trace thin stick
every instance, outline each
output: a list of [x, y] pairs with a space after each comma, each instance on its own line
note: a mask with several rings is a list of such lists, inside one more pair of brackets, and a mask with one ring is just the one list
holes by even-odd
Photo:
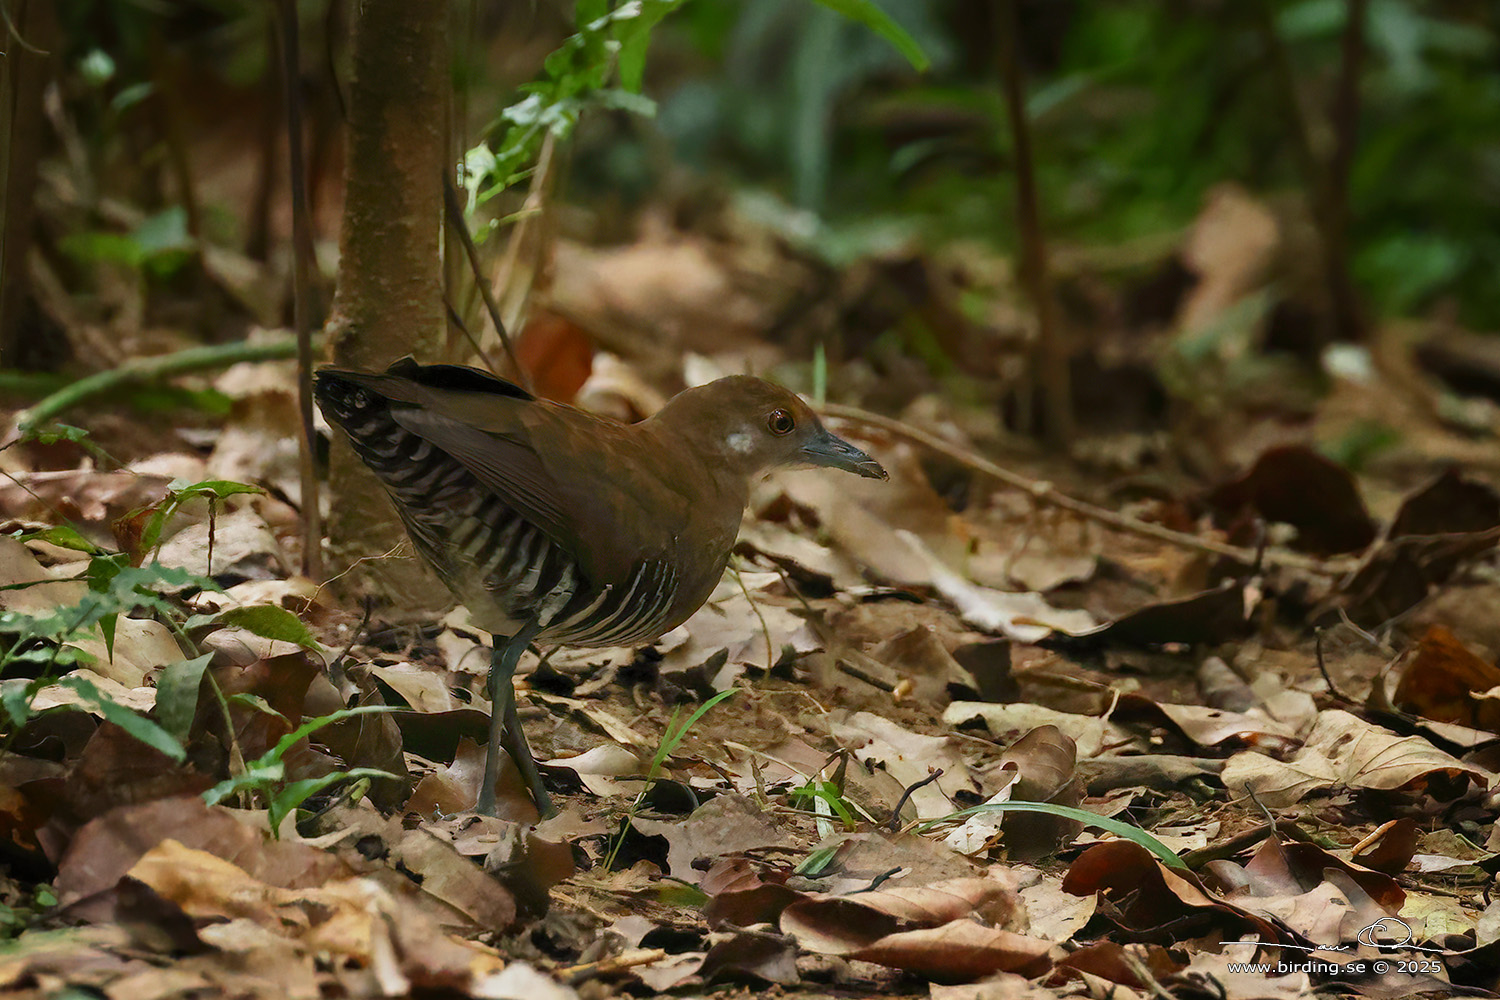
[[666, 959], [669, 955], [662, 949], [641, 949], [627, 952], [597, 961], [555, 969], [555, 975], [564, 982], [577, 983], [584, 979], [613, 974], [643, 965], [652, 964]]
[[[497, 269], [495, 285], [500, 286], [507, 301], [509, 322], [513, 325], [521, 322], [527, 315], [530, 300], [538, 284], [548, 245], [549, 205], [548, 196], [553, 178], [557, 171], [554, 166], [557, 150], [556, 135], [549, 130], [544, 136], [532, 171], [526, 196], [521, 207], [513, 216], [515, 223]], [[532, 254], [524, 284], [516, 285], [516, 273], [521, 264], [521, 255], [529, 242], [532, 246]]]
[[1259, 560], [1266, 565], [1336, 577], [1349, 572], [1355, 565], [1354, 560], [1321, 560], [1282, 550], [1268, 550], [1263, 555], [1253, 550], [1177, 531], [1092, 504], [1058, 492], [1051, 484], [1015, 473], [975, 453], [904, 422], [855, 407], [826, 403], [821, 409], [828, 416], [867, 424], [912, 441], [998, 480], [1003, 484], [1024, 492], [1036, 503], [1050, 505], [1117, 530], [1187, 549], [1225, 557], [1253, 566]]
[[503, 322], [500, 311], [481, 269], [477, 249], [470, 234], [464, 212], [451, 178], [444, 176], [444, 200], [449, 223], [464, 249], [477, 287], [515, 375], [524, 389], [532, 393], [532, 386], [528, 375], [521, 366], [515, 354], [510, 336]]
[[284, 100], [288, 133], [289, 173], [293, 228], [293, 312], [297, 345], [299, 414], [303, 432], [299, 442], [300, 493], [302, 521], [302, 573], [310, 579], [319, 580], [323, 574], [322, 529], [315, 462], [316, 442], [311, 381], [313, 361], [310, 307], [313, 243], [306, 193], [306, 176], [303, 140], [298, 8], [296, 0], [280, 0]]
[[944, 774], [943, 768], [937, 768], [926, 777], [912, 784], [905, 789], [892, 811], [888, 826], [893, 833], [900, 829], [900, 813], [916, 790], [934, 782]]
[[52, 420], [91, 397], [122, 386], [150, 382], [176, 375], [225, 367], [240, 362], [283, 360], [297, 356], [298, 344], [292, 337], [282, 340], [252, 344], [243, 342], [186, 349], [172, 354], [127, 360], [118, 366], [80, 379], [51, 394], [32, 407], [15, 414], [7, 440], [34, 427]]

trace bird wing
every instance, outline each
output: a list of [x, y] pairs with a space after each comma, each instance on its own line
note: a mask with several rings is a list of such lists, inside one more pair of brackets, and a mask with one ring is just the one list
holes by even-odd
[[468, 399], [447, 394], [425, 400], [422, 407], [392, 407], [392, 419], [454, 457], [483, 484], [577, 559], [586, 576], [595, 580], [624, 579], [638, 558], [663, 552], [675, 527], [686, 519], [686, 501], [674, 492], [661, 489], [656, 479], [631, 472], [641, 462], [628, 429], [572, 411], [561, 412], [534, 401], [508, 406], [493, 398]]

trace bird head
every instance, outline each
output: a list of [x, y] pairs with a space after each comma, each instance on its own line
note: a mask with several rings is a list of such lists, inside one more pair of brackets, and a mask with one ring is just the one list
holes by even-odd
[[790, 390], [752, 376], [730, 376], [679, 393], [652, 419], [681, 438], [716, 466], [737, 469], [750, 478], [784, 467], [825, 467], [842, 469], [867, 478], [888, 479], [886, 471], [865, 452], [827, 431], [811, 408]]

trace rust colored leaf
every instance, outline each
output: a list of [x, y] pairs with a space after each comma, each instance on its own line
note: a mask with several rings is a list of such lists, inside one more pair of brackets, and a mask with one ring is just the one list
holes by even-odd
[[1402, 675], [1393, 699], [1398, 706], [1432, 720], [1457, 724], [1500, 733], [1500, 702], [1494, 698], [1477, 696], [1500, 686], [1500, 668], [1474, 654], [1445, 627], [1433, 624], [1419, 639], [1415, 655], [1411, 657]]
[[927, 977], [936, 982], [969, 982], [1002, 972], [1014, 972], [1031, 978], [1044, 973], [1051, 966], [1052, 943], [961, 918], [937, 927], [895, 933], [878, 939], [861, 948], [846, 954], [847, 958], [876, 963]]
[[1178, 924], [1175, 934], [1182, 934], [1180, 922], [1226, 934], [1257, 934], [1267, 941], [1282, 940], [1272, 924], [1260, 917], [1212, 897], [1190, 875], [1167, 869], [1145, 849], [1126, 841], [1113, 841], [1092, 846], [1074, 861], [1063, 881], [1063, 890], [1078, 895], [1098, 893], [1116, 909], [1119, 921], [1129, 930], [1159, 935], [1164, 944], [1174, 939], [1162, 929], [1168, 924]]

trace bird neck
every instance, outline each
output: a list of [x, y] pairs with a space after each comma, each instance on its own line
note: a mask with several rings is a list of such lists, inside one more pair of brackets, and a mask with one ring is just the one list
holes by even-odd
[[685, 423], [679, 420], [663, 419], [659, 415], [634, 426], [656, 454], [667, 456], [665, 465], [660, 471], [666, 481], [691, 490], [705, 508], [729, 510], [732, 506], [736, 524], [748, 501], [750, 484], [763, 472], [750, 459], [728, 447], [701, 424]]

